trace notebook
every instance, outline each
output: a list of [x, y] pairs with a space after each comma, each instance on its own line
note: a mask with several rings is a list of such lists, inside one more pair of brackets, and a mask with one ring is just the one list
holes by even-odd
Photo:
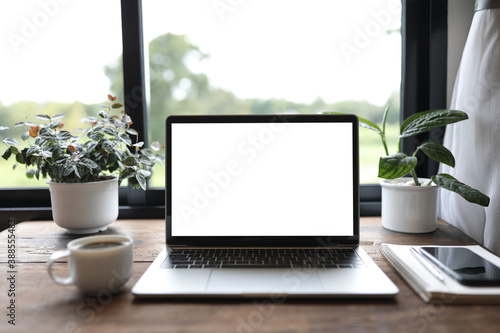
[[359, 245], [359, 190], [358, 119], [352, 115], [309, 115], [284, 114], [276, 115], [192, 116], [169, 116], [166, 122], [166, 246], [131, 290], [138, 297], [299, 297], [393, 297], [399, 290], [378, 267]]
[[[417, 252], [420, 246], [403, 245], [383, 244], [380, 248], [381, 253], [404, 279], [425, 302], [437, 302], [443, 304], [451, 304], [500, 303], [500, 287], [480, 287], [466, 286], [459, 283], [445, 273], [440, 274], [441, 279], [437, 278], [431, 269], [427, 269], [428, 265], [424, 258], [412, 254], [411, 249], [414, 248]], [[460, 246], [459, 247], [468, 248], [496, 265], [500, 268], [500, 258], [491, 253], [478, 245]], [[440, 271], [438, 267], [432, 266], [436, 269]]]

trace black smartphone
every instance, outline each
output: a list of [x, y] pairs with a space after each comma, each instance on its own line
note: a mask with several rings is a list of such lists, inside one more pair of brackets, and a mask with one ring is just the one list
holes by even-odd
[[420, 248], [420, 253], [427, 258], [443, 271], [463, 285], [472, 286], [500, 286], [500, 268], [469, 249], [461, 247], [429, 247], [425, 246]]

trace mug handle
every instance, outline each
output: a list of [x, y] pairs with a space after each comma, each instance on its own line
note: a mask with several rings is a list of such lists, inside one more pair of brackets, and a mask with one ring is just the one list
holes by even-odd
[[73, 283], [73, 278], [70, 276], [66, 278], [57, 277], [52, 271], [52, 267], [56, 260], [60, 259], [64, 257], [68, 257], [70, 255], [70, 251], [67, 249], [65, 250], [57, 251], [51, 255], [47, 263], [47, 266], [48, 272], [51, 278], [57, 283], [63, 285], [68, 285]]

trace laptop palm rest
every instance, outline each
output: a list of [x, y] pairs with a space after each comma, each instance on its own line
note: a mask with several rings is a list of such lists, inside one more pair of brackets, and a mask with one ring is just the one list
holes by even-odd
[[271, 294], [308, 293], [312, 292], [317, 293], [323, 289], [322, 284], [316, 271], [283, 269], [260, 269], [256, 270], [248, 269], [230, 269], [212, 270], [207, 289], [207, 293], [228, 294], [258, 295], [262, 294], [271, 295]]

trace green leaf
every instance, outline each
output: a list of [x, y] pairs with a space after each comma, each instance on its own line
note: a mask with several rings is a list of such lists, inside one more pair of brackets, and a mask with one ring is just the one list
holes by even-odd
[[454, 110], [432, 110], [430, 111], [426, 111], [414, 114], [406, 119], [401, 126], [401, 130], [400, 137], [403, 138], [426, 132], [435, 128], [437, 128], [464, 120], [469, 119], [465, 112]]
[[30, 136], [29, 131], [24, 132], [21, 136], [21, 139], [24, 141], [30, 138]]
[[130, 156], [126, 158], [124, 162], [124, 165], [128, 167], [131, 166], [135, 166], [137, 165], [137, 161], [136, 161], [135, 157], [132, 157]]
[[366, 128], [371, 130], [374, 131], [379, 134], [383, 134], [383, 132], [378, 125], [366, 119], [365, 119], [358, 117], [360, 127]]
[[35, 174], [36, 174], [36, 170], [31, 168], [29, 169], [27, 169], [26, 174], [27, 178], [34, 178]]
[[16, 155], [16, 162], [18, 162], [20, 164], [25, 164], [26, 160], [25, 159], [25, 154], [21, 153], [20, 153]]
[[52, 158], [53, 160], [57, 160], [61, 158], [61, 156], [63, 153], [62, 149], [60, 147], [56, 146], [56, 148], [55, 146], [52, 152]]
[[387, 118], [389, 110], [389, 106], [387, 106], [384, 112], [382, 122], [382, 132], [385, 133], [385, 130]]
[[124, 106], [120, 103], [115, 103], [110, 106], [114, 109], [120, 108]]
[[70, 157], [68, 154], [64, 154], [63, 156], [64, 157], [58, 160], [56, 160], [56, 164], [60, 165], [65, 163]]
[[135, 177], [135, 172], [134, 170], [130, 168], [126, 168], [120, 173], [119, 177], [121, 180], [133, 177], [134, 175]]
[[78, 170], [77, 165], [73, 164], [69, 164], [69, 165], [64, 166], [63, 177], [66, 177], [69, 176], [73, 171], [77, 177], [80, 178], [81, 178], [80, 174]]
[[485, 207], [489, 206], [490, 201], [489, 197], [478, 190], [471, 187], [459, 181], [451, 175], [447, 174], [439, 174], [432, 177], [432, 181], [441, 187], [456, 193], [463, 197], [466, 200], [472, 203], [475, 203]]
[[144, 155], [140, 155], [139, 158], [139, 162], [140, 162], [146, 165], [152, 165], [154, 164], [154, 160], [153, 162], [149, 157]]
[[101, 123], [97, 123], [99, 124], [94, 125], [92, 129], [95, 132], [101, 132], [104, 127]]
[[111, 136], [115, 136], [118, 135], [118, 131], [115, 128], [111, 127], [104, 127], [103, 130], [105, 133]]
[[43, 158], [48, 159], [48, 158], [52, 158], [52, 153], [51, 151], [43, 150], [42, 149], [41, 153], [40, 153]]
[[49, 115], [43, 115], [42, 114], [34, 116], [38, 119], [45, 120], [49, 120], [51, 119]]
[[8, 147], [2, 155], [2, 159], [3, 158], [6, 160], [8, 160], [10, 157], [12, 153], [10, 147]]
[[62, 118], [66, 116], [63, 114], [57, 114], [50, 119], [55, 120], [57, 120]]
[[[358, 116], [357, 117], [359, 121], [359, 125], [364, 128], [370, 129], [370, 130], [374, 131], [379, 134], [382, 134], [382, 131], [379, 126], [371, 121]], [[343, 113], [330, 111], [332, 112], [323, 112], [323, 114], [337, 114], [341, 115], [346, 113]]]
[[73, 165], [73, 169], [75, 173], [78, 178], [81, 178], [81, 175], [79, 171], [78, 165]]
[[40, 135], [38, 137], [44, 140], [53, 140], [57, 138], [56, 134], [51, 131], [43, 131], [43, 133], [42, 135], [42, 131], [40, 131]]
[[137, 172], [141, 174], [145, 177], [147, 178], [145, 179], [149, 179], [150, 178], [152, 173], [151, 172], [147, 170], [142, 169]]
[[99, 112], [98, 110], [98, 115], [102, 118], [107, 118], [108, 116], [107, 112], [102, 110], [100, 110]]
[[102, 149], [108, 153], [113, 151], [115, 146], [112, 142], [107, 139], [104, 139], [102, 142]]
[[[114, 155], [117, 157], [118, 161], [124, 160], [123, 159], [126, 155], [126, 154], [118, 150], [113, 150]], [[121, 168], [123, 168], [122, 166]]]
[[139, 170], [136, 174], [136, 179], [138, 183], [143, 190], [146, 190], [147, 182], [147, 178], [149, 178], [151, 174], [149, 171], [143, 170]]
[[69, 139], [73, 138], [73, 136], [70, 132], [66, 131], [60, 131], [57, 136], [58, 139], [61, 140], [71, 140]]
[[442, 145], [435, 142], [430, 141], [423, 144], [416, 149], [418, 150], [422, 150], [426, 155], [435, 160], [439, 162], [450, 166], [455, 168], [455, 160], [453, 154], [447, 148]]
[[89, 169], [94, 169], [98, 168], [98, 164], [91, 160], [87, 158], [82, 158], [80, 162], [79, 163], [84, 166], [88, 168]]
[[63, 177], [67, 177], [68, 176], [72, 173], [74, 169], [74, 165], [68, 165], [64, 167], [63, 172]]
[[10, 137], [3, 139], [3, 142], [8, 145], [18, 145], [18, 143], [14, 138]]
[[131, 128], [130, 128], [126, 130], [126, 134], [127, 133], [131, 135], [137, 136], [138, 134], [139, 133], [135, 130]]
[[132, 141], [128, 135], [124, 133], [123, 133], [116, 137], [119, 139], [119, 140], [123, 142], [127, 145], [131, 145], [132, 143]]
[[51, 121], [49, 125], [48, 124], [49, 128], [54, 129], [58, 127], [62, 124], [62, 122], [58, 120], [54, 121]]
[[412, 156], [410, 157], [403, 153], [398, 153], [393, 155], [385, 157], [380, 158], [379, 165], [379, 172], [378, 177], [386, 179], [396, 179], [404, 176], [413, 170], [417, 164], [417, 158]]
[[88, 137], [91, 139], [95, 141], [98, 141], [102, 139], [103, 138], [103, 134], [99, 132], [92, 131], [88, 133], [87, 136]]
[[48, 127], [44, 126], [39, 129], [40, 136], [42, 134], [50, 135], [53, 135], [54, 131]]
[[38, 153], [38, 152], [40, 148], [37, 146], [30, 146], [26, 151], [26, 156], [30, 156], [34, 154]]
[[10, 128], [5, 126], [0, 126], [0, 131], [5, 130]]

